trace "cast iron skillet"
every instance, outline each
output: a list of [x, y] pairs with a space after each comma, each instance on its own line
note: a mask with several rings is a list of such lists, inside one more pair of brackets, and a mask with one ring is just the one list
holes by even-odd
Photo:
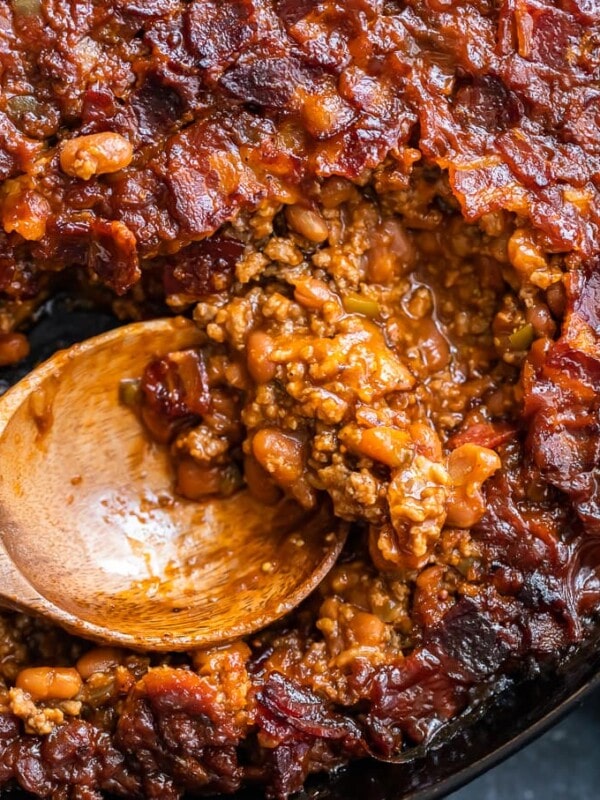
[[[312, 780], [296, 800], [435, 800], [462, 786], [527, 744], [570, 711], [591, 691], [600, 686], [600, 630], [581, 646], [569, 650], [545, 666], [525, 665], [516, 676], [501, 679], [490, 696], [443, 728], [426, 747], [416, 747], [403, 754], [400, 763], [386, 763], [369, 760], [356, 762], [328, 778]], [[32, 354], [26, 362], [13, 368], [0, 370], [0, 392], [27, 373], [33, 366], [51, 355], [55, 350], [112, 328], [119, 323], [109, 313], [87, 308], [67, 297], [58, 297], [40, 309], [30, 335]], [[7, 800], [25, 800], [32, 796], [17, 790], [2, 790], [0, 795]], [[229, 800], [259, 800], [263, 794], [248, 790]]]

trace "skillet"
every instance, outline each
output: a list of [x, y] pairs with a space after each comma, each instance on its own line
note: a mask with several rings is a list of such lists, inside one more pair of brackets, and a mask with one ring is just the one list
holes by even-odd
[[[587, 695], [600, 686], [600, 631], [593, 631], [584, 644], [570, 649], [544, 665], [526, 663], [515, 675], [501, 678], [489, 695], [441, 729], [428, 745], [411, 748], [394, 764], [370, 760], [358, 761], [328, 778], [310, 780], [305, 791], [296, 796], [298, 800], [436, 800], [459, 788], [526, 745], [575, 708]], [[0, 369], [0, 393], [57, 350], [110, 329], [120, 323], [109, 312], [87, 307], [84, 301], [60, 295], [40, 307], [29, 335], [31, 350], [29, 358], [15, 367]], [[0, 790], [1, 800], [28, 800], [32, 795], [15, 790]], [[263, 793], [246, 791], [232, 796], [228, 800], [261, 800]]]

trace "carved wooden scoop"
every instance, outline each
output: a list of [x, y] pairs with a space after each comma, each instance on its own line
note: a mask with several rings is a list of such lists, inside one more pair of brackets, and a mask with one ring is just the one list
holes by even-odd
[[0, 603], [46, 617], [78, 635], [140, 649], [179, 650], [216, 644], [257, 630], [294, 608], [321, 580], [334, 563], [344, 543], [347, 526], [334, 518], [327, 504], [309, 513], [287, 500], [274, 507], [263, 507], [245, 490], [229, 498], [196, 503], [173, 496], [169, 452], [149, 441], [135, 415], [118, 401], [120, 379], [140, 377], [149, 359], [199, 344], [199, 331], [190, 321], [180, 318], [127, 325], [62, 351], [28, 375], [0, 399]]

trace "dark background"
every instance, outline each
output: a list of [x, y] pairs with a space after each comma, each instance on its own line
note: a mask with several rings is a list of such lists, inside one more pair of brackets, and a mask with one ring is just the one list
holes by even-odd
[[536, 741], [497, 767], [486, 773], [462, 789], [449, 795], [448, 800], [600, 800], [600, 691], [596, 690], [580, 707]]

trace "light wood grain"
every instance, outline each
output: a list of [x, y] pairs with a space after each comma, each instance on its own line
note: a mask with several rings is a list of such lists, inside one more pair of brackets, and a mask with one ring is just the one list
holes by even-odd
[[61, 352], [29, 375], [0, 400], [0, 601], [9, 606], [45, 616], [79, 635], [141, 649], [178, 650], [213, 644], [258, 630], [295, 607], [322, 579], [338, 557], [348, 529], [334, 518], [327, 503], [307, 514], [288, 500], [273, 508], [263, 507], [246, 492], [197, 504], [174, 497], [168, 452], [150, 442], [133, 412], [119, 404], [118, 389], [121, 378], [138, 378], [149, 358], [199, 344], [201, 334], [191, 322], [180, 318], [128, 325]]

